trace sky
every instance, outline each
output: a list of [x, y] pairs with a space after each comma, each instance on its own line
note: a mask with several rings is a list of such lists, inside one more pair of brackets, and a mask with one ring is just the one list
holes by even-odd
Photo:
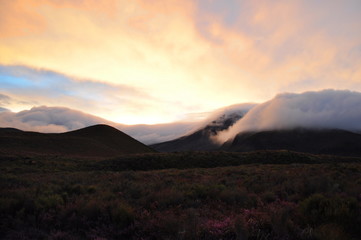
[[195, 116], [202, 118], [204, 114], [213, 110], [238, 103], [255, 102], [260, 103], [271, 99], [281, 93], [299, 93], [329, 89], [361, 91], [361, 0], [300, 0], [286, 1], [258, 0], [133, 0], [0, 0], [0, 112], [18, 112], [36, 107], [66, 107], [121, 124], [155, 124], [194, 120]]

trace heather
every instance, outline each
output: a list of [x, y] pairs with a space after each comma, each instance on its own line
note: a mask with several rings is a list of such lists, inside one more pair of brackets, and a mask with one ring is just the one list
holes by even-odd
[[110, 159], [69, 159], [52, 156], [10, 157], [2, 156], [0, 163], [0, 235], [5, 239], [259, 239], [359, 239], [361, 219], [361, 165], [358, 158], [347, 158], [304, 154], [282, 151], [275, 152], [235, 153], [190, 153], [128, 155]]

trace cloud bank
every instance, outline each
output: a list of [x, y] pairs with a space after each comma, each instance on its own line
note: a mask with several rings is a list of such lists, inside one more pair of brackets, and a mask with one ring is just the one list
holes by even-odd
[[26, 110], [16, 113], [8, 111], [0, 112], [0, 127], [9, 127], [16, 128], [27, 131], [49, 132], [53, 133], [64, 132], [81, 128], [101, 123], [107, 124], [111, 123], [104, 119], [78, 111], [67, 108], [61, 107], [50, 107], [43, 106], [39, 107], [34, 107], [29, 110]]
[[[12, 127], [28, 131], [51, 132], [64, 132], [102, 123], [115, 127], [142, 142], [148, 144], [156, 143], [171, 140], [193, 132], [197, 129], [202, 128], [223, 116], [227, 117], [235, 113], [246, 114], [229, 129], [220, 133], [216, 137], [218, 142], [224, 142], [235, 137], [239, 132], [300, 128], [315, 128], [319, 129], [332, 128], [354, 131], [361, 131], [361, 93], [344, 90], [324, 90], [316, 92], [307, 92], [300, 94], [288, 93], [280, 94], [271, 100], [258, 105], [254, 104], [238, 104], [219, 109], [213, 112], [200, 114], [209, 116], [204, 120], [193, 122], [179, 122], [166, 124], [146, 125], [127, 125], [115, 123], [93, 115], [87, 114], [83, 112], [63, 107], [45, 107], [47, 106], [36, 107], [16, 113], [10, 111], [0, 106], [0, 127]], [[1, 94], [1, 98], [11, 102], [11, 98]]]
[[361, 131], [361, 93], [344, 90], [323, 90], [316, 92], [307, 92], [300, 94], [286, 93], [278, 95], [271, 100], [252, 108], [247, 114], [228, 130], [220, 133], [217, 137], [218, 142], [224, 142], [234, 138], [238, 133], [251, 131], [276, 130], [298, 128], [327, 129], [341, 129], [353, 131]]
[[61, 107], [53, 107], [42, 106], [38, 107], [34, 107], [29, 110], [26, 110], [15, 113], [0, 107], [0, 127], [10, 127], [28, 131], [32, 131], [50, 133], [56, 133], [65, 132], [97, 124], [106, 124], [115, 127], [136, 139], [146, 144], [150, 144], [158, 142], [167, 141], [179, 137], [183, 135], [193, 128], [195, 123], [176, 123], [168, 124], [146, 125], [127, 125], [115, 123], [102, 118], [69, 108]]

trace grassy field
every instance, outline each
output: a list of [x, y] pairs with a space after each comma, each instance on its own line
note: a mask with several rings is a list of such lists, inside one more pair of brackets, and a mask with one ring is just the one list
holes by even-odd
[[4, 239], [260, 239], [360, 239], [361, 233], [361, 158], [347, 158], [296, 153], [287, 151], [261, 151], [252, 153], [198, 152], [164, 154], [156, 153], [137, 155], [128, 155], [110, 159], [73, 158], [69, 159], [55, 156], [34, 156], [28, 157], [0, 156], [0, 236]]

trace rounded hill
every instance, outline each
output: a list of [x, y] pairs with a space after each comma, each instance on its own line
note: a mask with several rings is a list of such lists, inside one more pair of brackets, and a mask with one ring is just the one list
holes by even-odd
[[15, 131], [10, 131], [7, 129], [0, 129], [0, 152], [7, 154], [27, 155], [31, 154], [68, 156], [85, 157], [112, 157], [124, 154], [145, 153], [154, 152], [154, 150], [145, 145], [122, 132], [112, 127], [105, 125], [96, 125], [69, 132], [56, 134], [49, 134], [33, 132]]

